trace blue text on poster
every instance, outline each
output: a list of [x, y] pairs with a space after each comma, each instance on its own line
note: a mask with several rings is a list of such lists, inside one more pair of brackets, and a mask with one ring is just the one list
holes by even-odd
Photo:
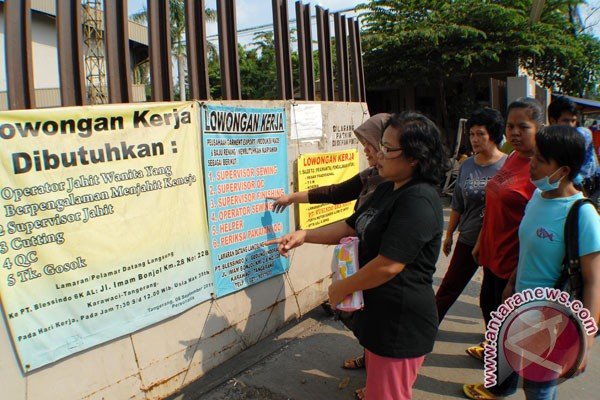
[[210, 240], [213, 249], [212, 256], [216, 296], [223, 296], [287, 271], [288, 260], [280, 257], [275, 246], [264, 247], [263, 242], [289, 232], [289, 212], [277, 214], [271, 211], [269, 197], [276, 197], [285, 193], [288, 181], [287, 166], [287, 132], [284, 108], [245, 108], [207, 105], [202, 109], [203, 143]]

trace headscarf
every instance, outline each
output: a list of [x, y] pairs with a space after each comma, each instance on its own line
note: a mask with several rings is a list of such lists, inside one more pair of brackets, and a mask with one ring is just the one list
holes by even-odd
[[[353, 131], [355, 135], [361, 142], [366, 142], [373, 146], [378, 151], [379, 151], [385, 125], [391, 115], [387, 113], [380, 113], [371, 117]], [[376, 188], [384, 179], [379, 175], [376, 167], [369, 167], [359, 173], [363, 186], [362, 190], [359, 195], [355, 208], [358, 209], [372, 194]]]

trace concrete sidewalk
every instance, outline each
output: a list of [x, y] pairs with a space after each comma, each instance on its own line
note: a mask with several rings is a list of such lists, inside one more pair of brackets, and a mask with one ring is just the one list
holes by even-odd
[[[353, 371], [345, 370], [340, 367], [343, 360], [360, 354], [362, 350], [350, 331], [319, 307], [301, 319], [223, 364], [189, 386], [181, 393], [171, 397], [172, 400], [219, 399], [327, 400], [352, 399], [354, 390], [365, 385], [365, 370]], [[466, 347], [482, 341], [484, 328], [478, 303], [478, 298], [482, 275], [479, 271], [449, 313], [440, 327], [434, 351], [428, 355], [414, 387], [414, 400], [443, 399], [463, 399], [462, 383], [483, 382], [483, 363], [468, 356], [465, 352]], [[596, 344], [586, 374], [560, 385], [558, 398], [573, 400], [591, 400], [600, 399], [600, 344]], [[437, 288], [447, 268], [450, 259], [441, 254], [433, 284]], [[524, 399], [523, 391], [510, 399]]]

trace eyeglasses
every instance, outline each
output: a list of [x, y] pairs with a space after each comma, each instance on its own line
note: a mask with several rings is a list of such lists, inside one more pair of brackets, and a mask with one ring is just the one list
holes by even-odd
[[389, 158], [388, 153], [392, 152], [401, 151], [404, 149], [400, 148], [392, 148], [386, 145], [382, 142], [380, 142], [380, 148], [379, 152], [384, 156], [384, 158], [390, 159], [395, 158], [399, 158], [400, 156], [394, 157], [390, 157]]

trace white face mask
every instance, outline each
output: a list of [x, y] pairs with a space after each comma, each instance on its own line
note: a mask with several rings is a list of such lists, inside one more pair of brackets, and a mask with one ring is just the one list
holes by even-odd
[[536, 180], [530, 179], [533, 184], [539, 189], [543, 192], [551, 191], [557, 189], [559, 186], [561, 181], [564, 177], [564, 176], [555, 182], [551, 183], [550, 180], [551, 177], [558, 172], [560, 168], [557, 169], [557, 170], [553, 172], [550, 176], [545, 176], [541, 178]]

